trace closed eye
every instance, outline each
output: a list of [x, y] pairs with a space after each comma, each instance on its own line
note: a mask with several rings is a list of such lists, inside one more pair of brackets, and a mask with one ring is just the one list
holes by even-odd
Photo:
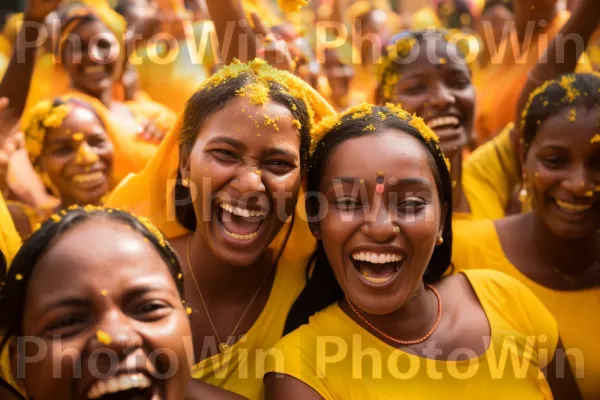
[[64, 337], [68, 337], [73, 335], [82, 330], [89, 322], [89, 316], [82, 314], [69, 314], [57, 318], [52, 321], [46, 328], [44, 332], [44, 336], [50, 336], [59, 335]]
[[172, 307], [167, 302], [160, 300], [151, 300], [135, 305], [132, 309], [131, 314], [137, 319], [143, 321], [155, 321], [163, 318], [171, 313]]
[[223, 149], [215, 149], [210, 151], [213, 156], [214, 157], [218, 160], [224, 162], [234, 162], [238, 160], [239, 158], [236, 153], [233, 152], [229, 150]]

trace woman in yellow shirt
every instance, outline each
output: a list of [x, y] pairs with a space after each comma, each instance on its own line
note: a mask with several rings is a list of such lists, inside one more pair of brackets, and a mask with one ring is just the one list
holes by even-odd
[[[240, 397], [200, 383], [190, 384], [190, 361], [187, 344], [191, 334], [187, 306], [183, 298], [184, 283], [181, 277], [181, 267], [172, 248], [157, 229], [147, 220], [138, 218], [119, 210], [76, 206], [55, 215], [28, 240], [17, 255], [1, 290], [0, 327], [5, 336], [0, 342], [0, 350], [9, 350], [15, 365], [24, 366], [18, 382], [12, 381], [14, 398], [59, 399], [66, 400], [104, 398], [145, 398], [177, 400], [201, 398], [239, 400]], [[17, 340], [38, 345], [39, 357], [32, 358], [14, 344]], [[2, 373], [10, 381], [10, 363], [4, 362]], [[25, 396], [17, 395], [16, 388]], [[26, 351], [34, 348], [25, 345]]]
[[468, 55], [465, 48], [459, 48], [453, 43], [449, 32], [442, 30], [429, 31], [409, 31], [396, 35], [390, 42], [382, 59], [379, 75], [379, 85], [377, 91], [377, 103], [381, 105], [392, 103], [400, 105], [407, 111], [424, 119], [427, 125], [434, 130], [440, 138], [440, 146], [445, 156], [450, 160], [453, 185], [453, 198], [454, 210], [464, 212], [470, 209], [462, 188], [462, 174], [463, 152], [467, 150], [473, 134], [473, 123], [475, 112], [475, 92], [471, 79], [471, 73], [465, 59]]
[[[275, 346], [265, 381], [267, 399], [399, 399], [432, 398], [553, 399], [579, 398], [572, 376], [556, 385], [553, 372], [558, 335], [556, 323], [550, 314], [528, 289], [514, 279], [494, 271], [470, 271], [465, 274], [443, 276], [450, 262], [452, 241], [452, 195], [449, 171], [435, 134], [422, 120], [395, 106], [385, 107], [362, 105], [318, 126], [315, 133], [323, 138], [316, 143], [309, 163], [308, 192], [318, 194], [307, 199], [307, 213], [311, 219], [311, 228], [318, 241], [311, 278], [292, 309], [286, 327], [288, 334]], [[540, 372], [547, 368], [549, 379]], [[512, 362], [506, 362], [509, 352]]]
[[304, 285], [304, 264], [313, 246], [305, 217], [294, 216], [310, 141], [309, 131], [315, 120], [334, 113], [332, 108], [305, 82], [289, 73], [277, 70], [258, 59], [246, 64], [236, 62], [220, 70], [205, 82], [187, 103], [186, 108], [173, 130], [165, 139], [156, 155], [142, 172], [124, 181], [114, 192], [107, 203], [112, 206], [129, 209], [152, 220], [169, 238], [184, 266], [187, 300], [192, 310], [191, 319], [196, 363], [192, 371], [194, 378], [254, 399], [262, 399], [265, 354], [281, 336], [285, 319], [293, 302]]
[[597, 317], [600, 310], [600, 269], [598, 232], [600, 220], [600, 148], [598, 132], [600, 97], [600, 76], [596, 74], [573, 74], [546, 83], [532, 93], [523, 116], [521, 135], [523, 142], [521, 150], [525, 186], [520, 195], [524, 201], [531, 202], [534, 211], [498, 220], [455, 224], [456, 237], [453, 264], [459, 270], [484, 267], [499, 270], [519, 279], [535, 292], [557, 319], [562, 337], [584, 398], [593, 399], [600, 396], [600, 360], [595, 336], [590, 333], [600, 329], [600, 322]]

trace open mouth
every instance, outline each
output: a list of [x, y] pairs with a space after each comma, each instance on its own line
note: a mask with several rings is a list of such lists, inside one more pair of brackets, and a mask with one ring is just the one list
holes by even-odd
[[457, 139], [461, 135], [457, 131], [462, 128], [462, 124], [459, 118], [455, 116], [445, 116], [441, 117], [436, 117], [431, 119], [426, 122], [427, 126], [431, 128], [440, 138], [440, 140], [452, 140]]
[[560, 210], [568, 214], [575, 215], [581, 214], [586, 212], [594, 207], [595, 203], [579, 204], [572, 203], [570, 202], [557, 199], [554, 199], [555, 204], [557, 205]]
[[156, 400], [161, 398], [158, 387], [145, 375], [141, 373], [132, 373], [130, 374], [124, 374], [104, 380], [100, 380], [93, 384], [87, 393], [87, 399], [112, 400]]
[[218, 203], [219, 209], [217, 214], [217, 218], [226, 236], [237, 241], [250, 242], [258, 236], [261, 228], [266, 217], [266, 213], [262, 210], [242, 208], [228, 203]]
[[77, 174], [72, 176], [72, 181], [79, 186], [86, 188], [92, 188], [100, 185], [104, 183], [106, 179], [105, 178], [105, 173], [101, 171], [92, 172], [81, 174]]
[[362, 279], [371, 284], [382, 285], [392, 280], [399, 272], [402, 266], [405, 257], [401, 254], [391, 253], [356, 252], [351, 255], [351, 260], [354, 266], [357, 270]]

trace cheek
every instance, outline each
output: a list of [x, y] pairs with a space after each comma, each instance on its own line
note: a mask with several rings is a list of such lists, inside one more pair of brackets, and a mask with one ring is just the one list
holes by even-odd
[[42, 399], [59, 398], [69, 399], [72, 385], [72, 378], [76, 372], [74, 366], [81, 356], [84, 340], [73, 339], [58, 341], [47, 341], [33, 337], [28, 337], [25, 346], [25, 358], [20, 361], [25, 364], [25, 386], [30, 398]]
[[163, 373], [174, 373], [178, 376], [189, 376], [189, 369], [193, 362], [193, 350], [191, 330], [189, 320], [187, 315], [183, 308], [177, 308], [170, 317], [156, 324], [145, 324], [139, 327], [139, 332], [144, 336], [150, 347], [152, 352], [152, 358], [156, 357], [161, 367], [168, 371], [160, 371]]
[[414, 95], [400, 94], [396, 96], [395, 103], [400, 106], [406, 111], [411, 114], [419, 114], [419, 112], [424, 106], [427, 101], [427, 95], [423, 94], [419, 95]]
[[334, 270], [343, 268], [343, 253], [344, 243], [348, 241], [354, 232], [358, 230], [361, 224], [358, 217], [351, 215], [341, 215], [337, 210], [331, 210], [321, 215], [323, 216], [319, 224], [321, 233], [322, 242]]
[[63, 171], [67, 166], [73, 158], [71, 154], [67, 156], [60, 157], [56, 156], [45, 156], [40, 159], [40, 164], [42, 171], [46, 172], [51, 178], [60, 178]]
[[475, 109], [475, 92], [472, 86], [469, 88], [461, 91], [456, 94], [456, 98], [460, 108], [464, 115], [471, 119], [474, 117]]

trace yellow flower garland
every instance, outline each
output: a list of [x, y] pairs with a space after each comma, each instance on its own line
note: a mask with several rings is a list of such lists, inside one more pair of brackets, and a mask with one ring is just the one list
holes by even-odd
[[38, 158], [42, 154], [46, 132], [48, 128], [57, 128], [61, 126], [64, 120], [71, 111], [71, 107], [67, 104], [61, 104], [54, 107], [52, 100], [45, 100], [38, 103], [24, 114], [22, 121], [22, 130], [25, 135], [25, 143], [31, 162], [35, 165]]

